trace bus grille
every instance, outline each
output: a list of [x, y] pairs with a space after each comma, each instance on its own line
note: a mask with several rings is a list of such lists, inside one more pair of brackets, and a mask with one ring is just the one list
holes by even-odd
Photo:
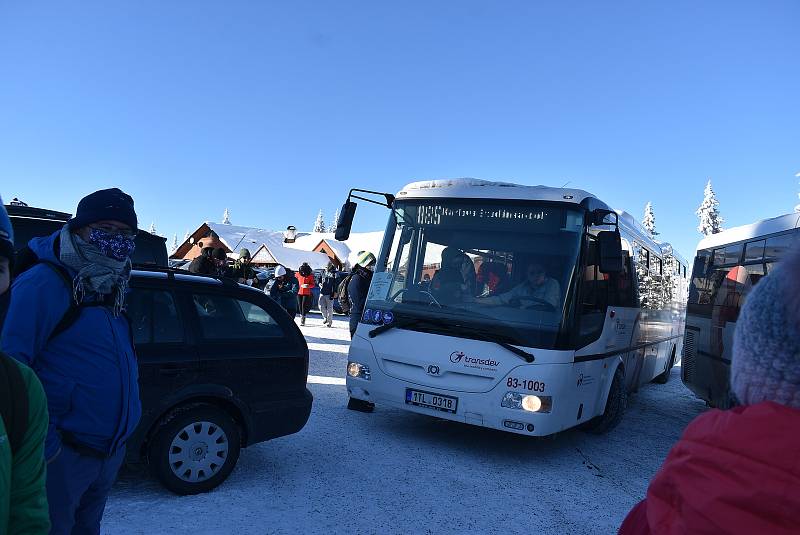
[[685, 383], [690, 383], [694, 382], [696, 353], [696, 332], [687, 329], [685, 332], [681, 366], [682, 366], [683, 379]]

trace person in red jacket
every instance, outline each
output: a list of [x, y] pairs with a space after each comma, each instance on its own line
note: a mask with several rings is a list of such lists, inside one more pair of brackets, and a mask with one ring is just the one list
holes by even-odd
[[315, 279], [311, 268], [308, 263], [304, 262], [300, 267], [296, 275], [299, 285], [298, 297], [299, 301], [301, 316], [301, 325], [305, 325], [306, 316], [312, 307], [313, 294], [312, 290], [315, 286]]
[[737, 321], [732, 352], [731, 387], [741, 405], [727, 411], [709, 410], [690, 423], [651, 482], [645, 499], [630, 512], [619, 530], [619, 534], [756, 534], [775, 535], [800, 533], [800, 275], [800, 249], [788, 257], [752, 289]]

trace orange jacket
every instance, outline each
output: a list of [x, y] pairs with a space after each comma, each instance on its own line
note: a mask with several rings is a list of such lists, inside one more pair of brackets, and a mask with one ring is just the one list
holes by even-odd
[[771, 401], [724, 411], [712, 410], [699, 416], [689, 424], [680, 440], [673, 446], [661, 468], [650, 483], [646, 498], [631, 511], [619, 530], [621, 535], [640, 534], [796, 534], [800, 531], [800, 411]]
[[297, 295], [312, 295], [312, 290], [315, 286], [315, 279], [313, 275], [303, 276], [298, 272], [295, 275], [298, 281], [300, 287]]

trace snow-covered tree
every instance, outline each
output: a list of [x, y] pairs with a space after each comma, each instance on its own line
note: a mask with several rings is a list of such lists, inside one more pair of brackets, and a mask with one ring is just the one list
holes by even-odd
[[704, 191], [704, 198], [696, 213], [700, 221], [697, 230], [705, 236], [718, 233], [722, 231], [722, 224], [724, 221], [719, 212], [718, 207], [719, 203], [712, 188], [711, 181], [709, 178]]
[[185, 233], [183, 240], [183, 242], [186, 242], [191, 236], [191, 234], [188, 229]]
[[[795, 206], [794, 211], [796, 212], [800, 212], [800, 204], [799, 204]], [[796, 178], [800, 178], [800, 172], [798, 172], [795, 176]], [[800, 193], [798, 193], [798, 197], [800, 198]]]
[[318, 233], [322, 233], [326, 232], [326, 228], [325, 224], [322, 210], [320, 209], [316, 218], [313, 229], [313, 232]]
[[335, 213], [332, 224], [329, 227], [329, 231], [334, 232], [338, 226], [338, 222], [340, 214], [340, 210], [338, 207], [335, 212]]
[[651, 202], [648, 202], [645, 207], [643, 220], [642, 223], [650, 238], [654, 238], [655, 236], [659, 234], [656, 230], [655, 217]]
[[151, 222], [151, 224], [148, 231], [151, 234], [156, 235], [157, 233], [156, 227], [154, 222]]
[[179, 245], [178, 239], [177, 237], [177, 233], [175, 233], [173, 239], [171, 253], [173, 253], [178, 249]]
[[227, 207], [224, 212], [223, 217], [222, 224], [226, 224], [229, 225], [231, 224], [229, 211]]

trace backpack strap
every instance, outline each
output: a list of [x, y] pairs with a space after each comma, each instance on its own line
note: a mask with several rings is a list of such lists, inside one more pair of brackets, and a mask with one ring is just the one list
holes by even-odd
[[85, 305], [78, 305], [75, 301], [72, 294], [73, 286], [73, 280], [66, 269], [62, 266], [53, 262], [39, 259], [38, 263], [46, 265], [54, 271], [64, 283], [69, 294], [70, 303], [69, 307], [54, 328], [48, 337], [47, 342], [49, 342], [57, 336], [67, 330], [77, 320], [81, 313], [82, 309]]
[[28, 427], [29, 409], [29, 402], [27, 389], [19, 367], [10, 357], [0, 354], [0, 415], [5, 425], [11, 449], [12, 456], [18, 451], [22, 444]]

